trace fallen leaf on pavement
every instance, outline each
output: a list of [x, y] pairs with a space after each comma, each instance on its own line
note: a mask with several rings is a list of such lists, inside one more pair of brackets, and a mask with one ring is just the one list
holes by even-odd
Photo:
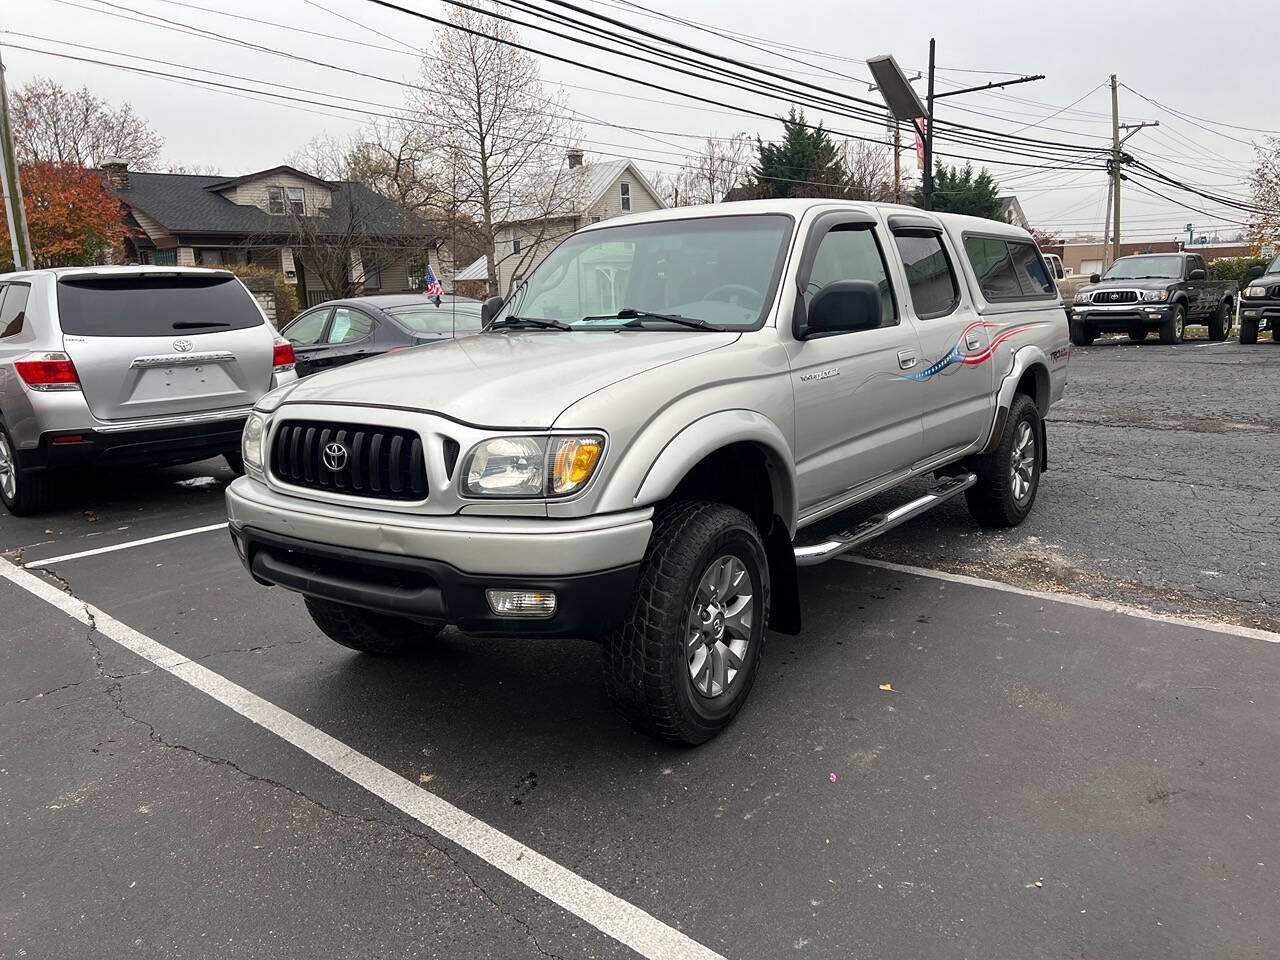
[[891, 683], [883, 683], [879, 685], [879, 690], [889, 692], [897, 692], [892, 688]]

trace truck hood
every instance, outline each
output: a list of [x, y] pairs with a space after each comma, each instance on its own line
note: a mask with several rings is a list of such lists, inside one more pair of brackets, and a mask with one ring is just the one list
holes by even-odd
[[284, 403], [327, 403], [406, 408], [435, 413], [476, 426], [523, 429], [551, 427], [560, 413], [577, 401], [612, 384], [654, 368], [727, 346], [737, 340], [740, 333], [640, 330], [615, 332], [507, 331], [461, 338], [392, 353], [304, 379], [289, 393]]

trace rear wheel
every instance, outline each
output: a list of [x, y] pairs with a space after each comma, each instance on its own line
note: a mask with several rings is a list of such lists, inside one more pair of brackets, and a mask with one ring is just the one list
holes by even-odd
[[1272, 320], [1271, 331], [1273, 342], [1280, 343], [1280, 320]]
[[224, 455], [224, 460], [230, 471], [238, 477], [244, 475], [245, 471], [243, 459], [241, 453], [228, 453]]
[[444, 629], [442, 624], [427, 624], [407, 618], [390, 615], [308, 596], [304, 598], [307, 609], [317, 627], [331, 639], [344, 646], [376, 656], [385, 657], [401, 656], [418, 652]]
[[17, 449], [5, 427], [0, 424], [0, 500], [11, 515], [26, 516], [42, 513], [49, 509], [53, 499], [54, 479], [48, 472], [28, 473], [20, 468], [17, 457]]
[[1149, 332], [1146, 328], [1141, 328], [1128, 331], [1128, 335], [1129, 339], [1134, 342], [1141, 342], [1147, 339]]
[[1185, 307], [1181, 304], [1174, 304], [1169, 317], [1160, 327], [1160, 343], [1165, 344], [1178, 344], [1182, 342], [1185, 329], [1186, 315]]
[[611, 701], [636, 729], [661, 738], [689, 744], [704, 743], [729, 725], [747, 698], [759, 667], [769, 613], [770, 585], [768, 565], [760, 535], [750, 518], [739, 510], [714, 502], [677, 503], [659, 515], [642, 565], [630, 616], [604, 639], [603, 652], [606, 681]]
[[[1240, 343], [1246, 345], [1257, 344], [1258, 338], [1259, 324], [1257, 320], [1243, 320], [1240, 325], [1239, 338]], [[1273, 339], [1275, 334], [1273, 331]]]
[[1093, 344], [1097, 336], [1097, 331], [1093, 328], [1079, 321], [1072, 321], [1069, 326], [1071, 342], [1075, 345], [1080, 346], [1087, 346]]
[[1224, 341], [1229, 338], [1232, 321], [1232, 316], [1229, 304], [1225, 301], [1218, 306], [1214, 314], [1210, 319], [1208, 325], [1210, 339], [1214, 341]]
[[1040, 476], [1042, 427], [1039, 412], [1033, 400], [1025, 394], [1015, 394], [999, 445], [994, 452], [977, 457], [971, 468], [978, 478], [977, 483], [965, 492], [971, 515], [984, 527], [1011, 527], [1020, 524], [1031, 511], [1037, 493]]

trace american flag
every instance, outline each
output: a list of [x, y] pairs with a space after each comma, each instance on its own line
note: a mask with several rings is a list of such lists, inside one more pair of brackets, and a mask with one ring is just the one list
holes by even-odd
[[439, 307], [442, 301], [443, 291], [442, 286], [429, 265], [427, 265], [426, 276], [427, 284], [424, 293], [431, 300], [435, 306]]

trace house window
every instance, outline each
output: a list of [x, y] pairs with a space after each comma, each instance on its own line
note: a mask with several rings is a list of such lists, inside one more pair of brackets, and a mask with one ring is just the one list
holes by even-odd
[[287, 190], [288, 203], [291, 210], [295, 215], [300, 216], [305, 215], [305, 198], [304, 189], [300, 187], [289, 187]]
[[366, 269], [364, 277], [363, 285], [366, 290], [378, 290], [382, 287], [380, 270], [376, 268]]
[[177, 266], [177, 253], [176, 248], [168, 248], [166, 249], [157, 249], [154, 254], [154, 265], [162, 265]]
[[284, 189], [278, 186], [267, 186], [268, 208], [268, 213], [275, 215], [283, 215], [285, 212], [284, 199]]
[[621, 210], [628, 213], [631, 209], [631, 201], [630, 184], [627, 182], [620, 182], [620, 194]]
[[522, 248], [520, 238], [516, 237], [512, 239], [512, 248], [514, 254], [519, 254]]
[[601, 218], [600, 216], [592, 216], [590, 222], [594, 224], [600, 222]]

